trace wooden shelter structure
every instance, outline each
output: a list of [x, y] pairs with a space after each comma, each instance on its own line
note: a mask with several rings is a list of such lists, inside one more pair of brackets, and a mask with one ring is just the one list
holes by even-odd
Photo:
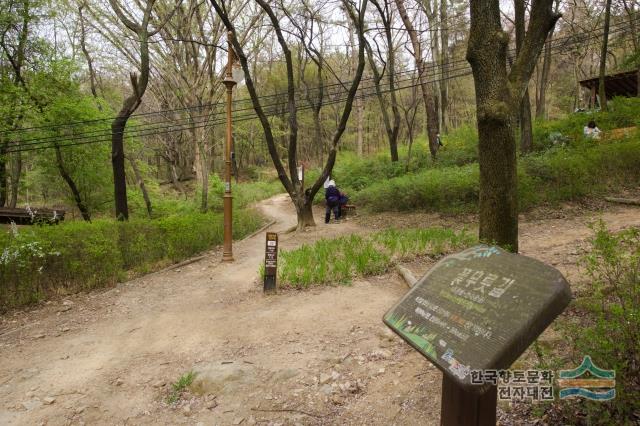
[[[634, 97], [639, 97], [640, 69], [613, 74], [605, 75], [605, 91], [607, 100], [617, 96]], [[601, 103], [598, 101], [599, 76], [579, 81], [580, 86], [589, 91], [588, 102], [587, 108], [594, 108]]]

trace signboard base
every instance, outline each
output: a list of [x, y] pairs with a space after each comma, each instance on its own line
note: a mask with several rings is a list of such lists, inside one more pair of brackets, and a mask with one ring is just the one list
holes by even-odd
[[441, 416], [441, 426], [496, 426], [497, 386], [491, 386], [485, 393], [478, 395], [477, 393], [465, 390], [445, 374], [442, 381]]
[[276, 290], [276, 277], [271, 275], [267, 276], [265, 276], [264, 283], [264, 287], [263, 289], [264, 293], [274, 293]]

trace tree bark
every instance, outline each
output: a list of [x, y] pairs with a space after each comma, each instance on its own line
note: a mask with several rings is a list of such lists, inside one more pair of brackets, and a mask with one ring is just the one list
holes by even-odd
[[467, 57], [473, 72], [476, 96], [477, 121], [479, 140], [480, 189], [479, 200], [479, 236], [482, 241], [499, 245], [515, 252], [518, 250], [518, 206], [516, 148], [514, 130], [515, 115], [521, 102], [537, 60], [547, 35], [559, 17], [551, 11], [552, 0], [533, 0], [528, 30], [510, 72], [506, 70], [508, 37], [502, 28], [499, 0], [472, 0], [470, 10], [471, 23]]
[[599, 88], [600, 108], [603, 112], [607, 110], [607, 104], [605, 83], [606, 61], [608, 46], [608, 41], [610, 22], [610, 13], [612, 0], [607, 0], [606, 3], [602, 45], [599, 68]]

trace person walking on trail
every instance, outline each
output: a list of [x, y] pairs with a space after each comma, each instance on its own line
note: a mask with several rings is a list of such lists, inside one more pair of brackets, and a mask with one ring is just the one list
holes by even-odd
[[341, 203], [343, 200], [345, 204], [347, 203], [343, 199], [344, 195], [340, 193], [339, 189], [335, 186], [335, 181], [329, 180], [326, 184], [325, 196], [326, 204], [325, 219], [325, 223], [329, 223], [332, 210], [333, 211], [335, 220], [338, 221], [341, 215]]

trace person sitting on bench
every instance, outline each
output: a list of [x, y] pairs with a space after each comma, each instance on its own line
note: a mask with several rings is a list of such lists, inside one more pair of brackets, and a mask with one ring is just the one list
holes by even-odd
[[335, 181], [329, 179], [325, 192], [326, 207], [325, 216], [325, 223], [329, 223], [332, 209], [333, 211], [335, 220], [340, 220], [341, 194], [335, 184]]

